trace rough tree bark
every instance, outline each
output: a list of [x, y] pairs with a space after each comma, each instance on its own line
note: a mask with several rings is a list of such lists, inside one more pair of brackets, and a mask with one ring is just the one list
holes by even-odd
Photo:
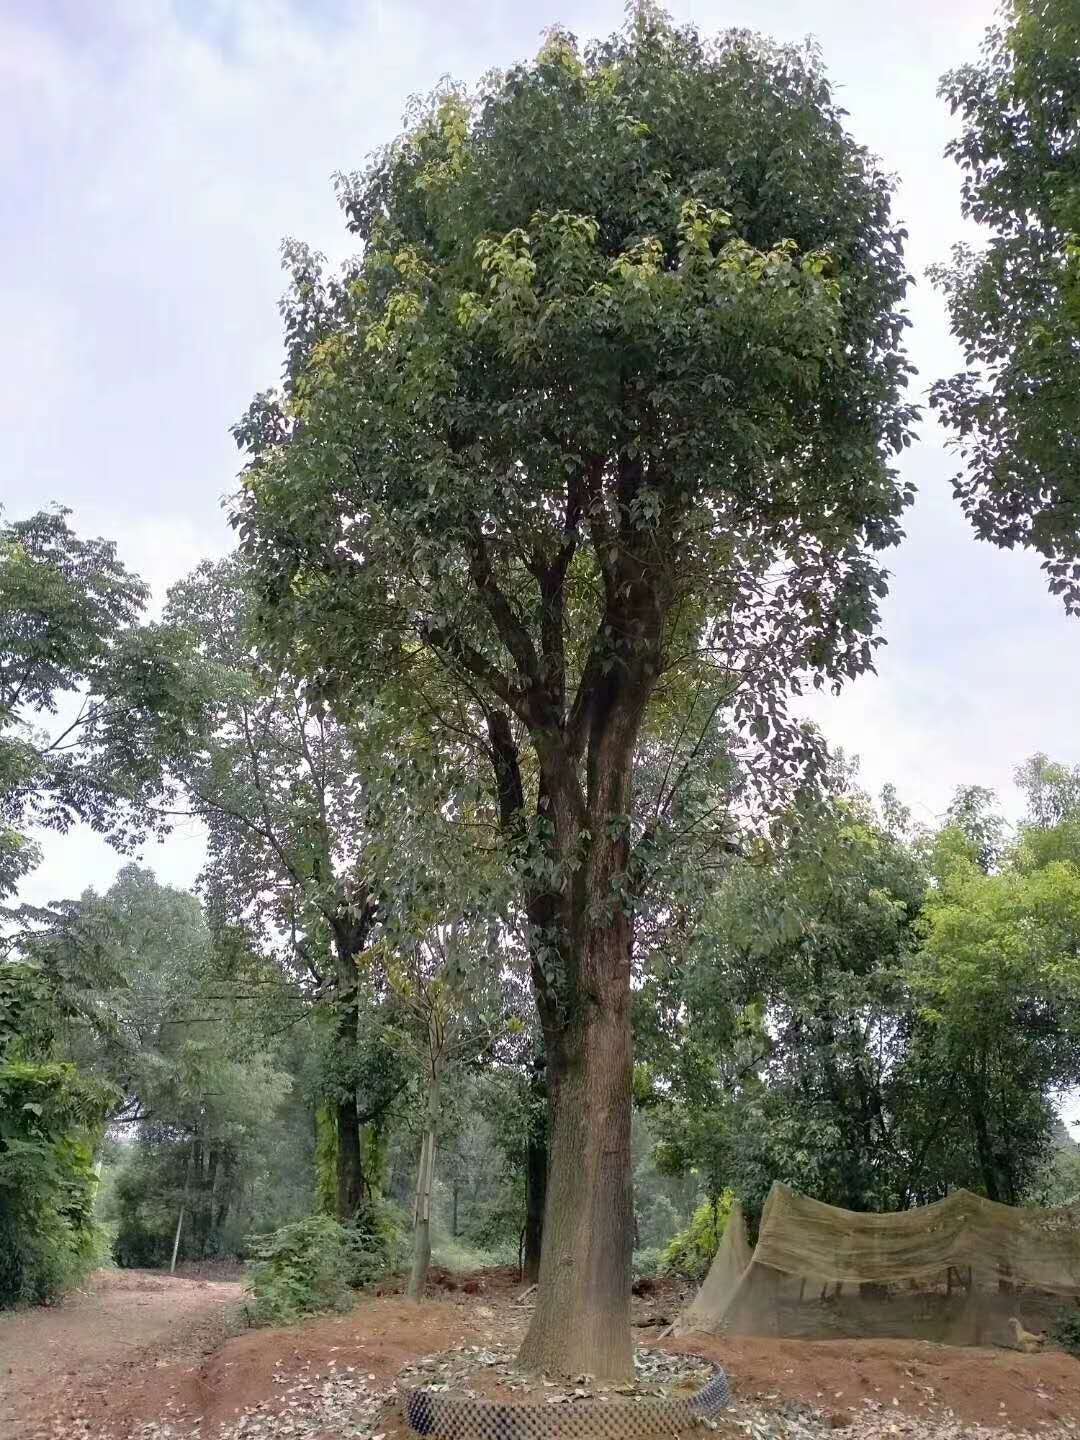
[[579, 1356], [587, 1355], [590, 1374], [623, 1378], [631, 1374], [630, 1295], [632, 1252], [632, 1195], [630, 1161], [630, 1096], [632, 1057], [627, 998], [612, 994], [608, 1005], [598, 1005], [577, 1029], [574, 1045], [561, 1049], [553, 1077], [553, 1132], [536, 1309], [519, 1357], [525, 1366], [554, 1373], [571, 1373]]
[[563, 948], [556, 982], [543, 968], [533, 976], [544, 1031], [552, 1105], [551, 1153], [537, 1304], [519, 1356], [522, 1365], [561, 1374], [584, 1368], [601, 1378], [626, 1379], [633, 1375], [633, 1352], [630, 1313], [633, 1231], [631, 1144], [632, 1042], [630, 1003], [632, 920], [618, 893], [630, 859], [628, 828], [634, 748], [649, 686], [627, 689], [614, 680], [597, 695], [589, 738], [585, 793], [565, 755], [549, 759], [541, 789], [552, 818], [556, 852], [565, 861], [586, 834], [588, 846], [584, 865], [566, 868], [571, 877], [548, 902], [557, 908], [556, 932]]
[[[661, 668], [665, 618], [670, 605], [674, 570], [668, 550], [675, 511], [647, 533], [633, 517], [645, 476], [640, 459], [622, 453], [612, 462], [594, 455], [567, 493], [566, 542], [556, 554], [532, 558], [542, 600], [539, 653], [494, 578], [482, 537], [474, 539], [472, 579], [523, 682], [509, 690], [461, 643], [450, 652], [501, 695], [528, 733], [539, 769], [536, 813], [549, 867], [548, 889], [524, 895], [530, 923], [532, 976], [545, 1042], [551, 1103], [550, 1161], [536, 1307], [518, 1358], [525, 1367], [565, 1374], [586, 1371], [600, 1378], [625, 1380], [634, 1374], [630, 1305], [633, 1232], [631, 1151], [632, 1041], [630, 1010], [632, 921], [624, 898], [629, 867], [633, 764], [643, 717]], [[572, 701], [568, 703], [565, 645], [566, 579], [582, 517], [586, 515], [603, 583], [603, 613]], [[509, 719], [501, 710], [488, 714], [488, 735], [503, 828], [528, 840], [521, 767]], [[613, 485], [614, 525], [601, 503], [605, 474]]]

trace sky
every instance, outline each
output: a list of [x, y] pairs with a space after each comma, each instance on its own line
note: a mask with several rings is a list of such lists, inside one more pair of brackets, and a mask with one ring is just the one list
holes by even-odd
[[[76, 528], [116, 540], [121, 558], [152, 584], [157, 604], [172, 581], [232, 544], [220, 502], [233, 490], [239, 462], [228, 427], [280, 373], [279, 242], [294, 235], [339, 258], [349, 247], [330, 181], [397, 133], [406, 99], [449, 74], [466, 81], [535, 52], [543, 28], [557, 21], [584, 39], [622, 24], [622, 0], [492, 0], [488, 3], [370, 0], [0, 0], [0, 309], [9, 338], [0, 355], [0, 422], [5, 440], [0, 499], [11, 517], [55, 501], [71, 507]], [[892, 780], [921, 821], [939, 817], [958, 782], [990, 784], [1014, 813], [1013, 767], [1039, 748], [1068, 763], [1080, 762], [1080, 631], [1048, 594], [1037, 561], [976, 543], [949, 490], [956, 464], [932, 419], [902, 465], [921, 490], [903, 547], [894, 552], [878, 672], [812, 710], [833, 742], [861, 759], [863, 782], [871, 791]], [[906, 0], [901, 7], [832, 0], [671, 0], [670, 13], [711, 33], [730, 25], [755, 27], [785, 41], [805, 38], [810, 21], [853, 131], [901, 179], [895, 210], [909, 228], [911, 347], [920, 391], [958, 364], [941, 305], [923, 273], [962, 236], [958, 170], [942, 154], [954, 124], [935, 92], [942, 72], [973, 57], [994, 9], [989, 0]], [[46, 861], [24, 886], [22, 899], [43, 901], [108, 884], [121, 861], [92, 835], [79, 831], [46, 844]], [[164, 880], [190, 884], [202, 857], [199, 833], [188, 826], [144, 855]]]

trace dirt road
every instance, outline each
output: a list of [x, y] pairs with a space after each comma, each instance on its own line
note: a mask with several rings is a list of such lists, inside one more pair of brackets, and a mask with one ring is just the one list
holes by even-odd
[[[67, 1397], [91, 1389], [99, 1394], [122, 1384], [130, 1374], [203, 1356], [225, 1338], [234, 1322], [244, 1293], [240, 1282], [178, 1278], [143, 1270], [98, 1271], [85, 1291], [68, 1296], [61, 1304], [0, 1315], [0, 1439], [50, 1433], [41, 1427], [42, 1416], [60, 1419]], [[76, 1420], [78, 1411], [74, 1405], [66, 1418]]]

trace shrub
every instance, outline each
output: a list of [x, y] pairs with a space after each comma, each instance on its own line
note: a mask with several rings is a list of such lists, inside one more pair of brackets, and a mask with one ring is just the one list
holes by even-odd
[[408, 1217], [394, 1202], [375, 1193], [369, 1197], [354, 1223], [346, 1232], [350, 1249], [351, 1283], [355, 1286], [366, 1284], [403, 1267], [409, 1258], [411, 1239]]
[[96, 1182], [93, 1166], [92, 1138], [102, 1124], [113, 1094], [107, 1088], [83, 1076], [71, 1064], [0, 1063], [0, 1307], [47, 1300], [79, 1284], [103, 1259], [103, 1237], [92, 1217]]
[[632, 1274], [634, 1280], [656, 1277], [663, 1269], [664, 1251], [661, 1247], [648, 1247], [633, 1251]]
[[1050, 1338], [1054, 1343], [1080, 1359], [1080, 1306], [1074, 1306], [1059, 1311], [1050, 1328]]
[[360, 1237], [326, 1215], [318, 1215], [283, 1226], [268, 1235], [249, 1239], [248, 1251], [254, 1262], [249, 1282], [255, 1301], [255, 1319], [260, 1323], [290, 1324], [305, 1315], [347, 1309], [351, 1303], [351, 1287], [357, 1271], [357, 1256], [362, 1253]]
[[437, 1234], [433, 1237], [432, 1250], [432, 1263], [456, 1274], [472, 1272], [497, 1267], [517, 1267], [519, 1260], [518, 1241], [503, 1241], [489, 1247], [474, 1246], [459, 1238]]
[[721, 1196], [698, 1207], [686, 1229], [676, 1234], [661, 1253], [664, 1270], [696, 1281], [703, 1279], [719, 1246], [733, 1202], [732, 1193], [726, 1191]]

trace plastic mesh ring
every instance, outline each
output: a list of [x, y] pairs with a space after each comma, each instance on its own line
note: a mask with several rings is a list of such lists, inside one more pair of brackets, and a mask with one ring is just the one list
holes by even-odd
[[687, 1400], [650, 1397], [635, 1400], [604, 1402], [573, 1402], [554, 1405], [508, 1405], [417, 1388], [405, 1395], [405, 1413], [410, 1428], [419, 1435], [446, 1440], [627, 1440], [627, 1436], [670, 1436], [672, 1432], [715, 1417], [732, 1402], [726, 1373], [719, 1368], [706, 1386]]

